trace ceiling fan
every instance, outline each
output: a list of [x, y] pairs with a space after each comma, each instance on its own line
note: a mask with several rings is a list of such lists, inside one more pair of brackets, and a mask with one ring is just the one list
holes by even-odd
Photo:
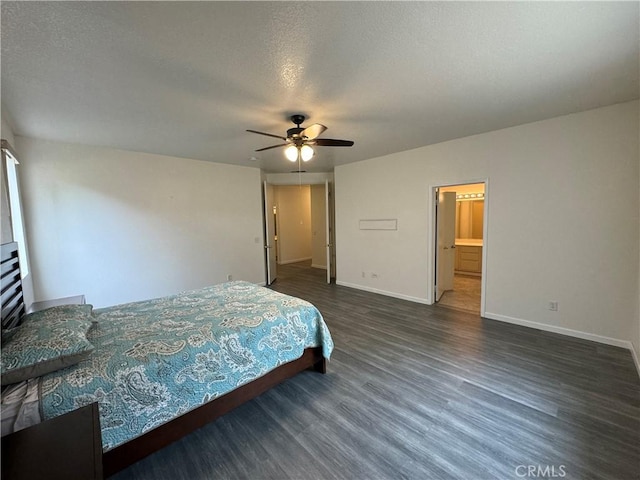
[[312, 146], [332, 146], [349, 147], [354, 145], [354, 141], [345, 140], [318, 138], [328, 127], [320, 124], [314, 124], [304, 128], [300, 126], [305, 121], [305, 116], [298, 114], [290, 116], [290, 120], [297, 126], [289, 129], [288, 128], [286, 137], [281, 136], [249, 129], [247, 131], [253, 133], [281, 139], [287, 143], [279, 144], [255, 150], [257, 152], [286, 146], [285, 155], [290, 161], [294, 162], [298, 160], [308, 161], [313, 157], [314, 153]]

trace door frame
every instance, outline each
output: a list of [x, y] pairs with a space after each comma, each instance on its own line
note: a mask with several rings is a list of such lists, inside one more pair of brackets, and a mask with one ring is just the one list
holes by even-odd
[[330, 190], [331, 184], [327, 178], [324, 187], [325, 211], [325, 245], [326, 268], [326, 280], [327, 284], [331, 284], [332, 272], [332, 254], [333, 250], [332, 233], [333, 230], [332, 225], [332, 217], [330, 207], [330, 203], [332, 199]]
[[428, 259], [427, 272], [428, 276], [427, 287], [427, 304], [431, 305], [435, 304], [435, 277], [436, 273], [435, 262], [437, 247], [436, 230], [436, 208], [435, 195], [439, 188], [470, 184], [475, 184], [484, 183], [485, 187], [483, 217], [483, 238], [482, 261], [481, 290], [481, 297], [480, 316], [484, 317], [486, 310], [486, 286], [489, 273], [487, 269], [487, 261], [489, 249], [489, 237], [488, 232], [490, 204], [489, 200], [490, 190], [490, 186], [489, 177], [478, 179], [467, 179], [445, 183], [431, 184], [428, 190], [428, 210], [429, 214], [428, 225]]
[[[274, 225], [274, 231], [272, 232], [269, 227], [271, 219], [273, 218], [273, 205], [269, 206], [269, 189], [271, 189], [271, 197], [273, 197], [273, 185], [264, 180], [262, 184], [263, 211], [263, 228], [265, 271], [265, 282], [266, 286], [270, 285], [277, 279], [277, 260], [276, 246], [274, 243], [275, 222], [275, 218], [273, 221]], [[273, 253], [273, 272], [271, 267], [272, 255]]]
[[[329, 182], [331, 206], [326, 208], [331, 208], [331, 217], [330, 221], [332, 229], [331, 234], [331, 277], [334, 284], [337, 280], [337, 264], [335, 223], [336, 219], [335, 196], [335, 179], [333, 173], [303, 173], [294, 176], [287, 174], [267, 174], [262, 176], [261, 182], [266, 182], [275, 187], [289, 185], [326, 185], [325, 181]], [[264, 207], [263, 209], [263, 224], [265, 220]], [[265, 279], [267, 274], [265, 264]], [[281, 258], [279, 252], [277, 257]], [[277, 232], [282, 232], [279, 228]]]
[[334, 182], [328, 179], [325, 183], [325, 207], [327, 251], [327, 285], [337, 280], [336, 254], [335, 217], [335, 191]]

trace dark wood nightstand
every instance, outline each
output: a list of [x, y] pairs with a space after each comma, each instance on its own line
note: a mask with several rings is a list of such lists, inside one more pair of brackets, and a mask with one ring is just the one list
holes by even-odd
[[3, 437], [1, 441], [2, 453], [2, 480], [37, 479], [84, 479], [103, 479], [102, 460], [102, 445], [99, 418], [98, 404], [94, 403], [82, 408]]

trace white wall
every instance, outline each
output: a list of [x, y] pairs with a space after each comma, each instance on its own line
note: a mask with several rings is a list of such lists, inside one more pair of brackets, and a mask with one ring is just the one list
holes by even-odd
[[325, 181], [333, 182], [334, 177], [333, 173], [324, 173], [302, 172], [300, 173], [270, 173], [264, 175], [266, 181], [271, 184], [276, 185], [306, 185], [325, 184]]
[[[0, 198], [2, 213], [0, 220], [0, 235], [1, 243], [8, 243], [13, 241], [13, 235], [10, 214], [8, 187], [8, 185], [5, 175], [5, 165], [0, 166], [0, 167], [0, 187], [2, 190], [0, 193]], [[0, 138], [8, 141], [11, 146], [15, 149], [13, 130], [7, 118], [7, 111], [2, 107], [1, 112]]]
[[95, 307], [161, 296], [225, 281], [227, 275], [257, 283], [264, 281], [260, 170], [193, 160], [89, 146], [49, 142], [17, 136], [16, 141], [21, 157], [23, 196], [30, 246], [36, 301], [82, 293]]
[[[26, 246], [26, 259], [21, 257], [21, 271], [24, 276], [22, 280], [23, 294], [24, 303], [28, 306], [34, 301], [34, 294], [33, 277], [30, 264], [29, 244], [30, 246], [28, 228], [24, 228], [24, 242]], [[15, 138], [12, 118], [7, 109], [1, 106], [1, 112], [0, 135], [1, 138], [8, 141], [10, 145], [20, 157], [19, 152], [16, 148]], [[0, 228], [2, 228], [2, 235], [3, 243], [6, 241], [17, 240], [17, 236], [12, 233], [7, 234], [6, 229], [12, 230], [11, 221], [4, 215], [0, 223]], [[2, 191], [3, 203], [8, 201], [8, 191]], [[21, 174], [21, 167], [17, 166], [16, 173], [19, 182]], [[2, 189], [8, 186], [2, 177]], [[3, 205], [3, 209], [7, 207], [8, 203]], [[26, 262], [27, 268], [24, 267]]]
[[[640, 374], [640, 281], [639, 279], [638, 301], [636, 314], [637, 321], [634, 327], [635, 332], [632, 336], [633, 349], [634, 353], [634, 358], [637, 368]], [[638, 276], [640, 280], [640, 259], [639, 257]], [[640, 124], [638, 127], [638, 136], [640, 139]], [[640, 194], [639, 196], [639, 211], [640, 209]], [[638, 233], [638, 238], [640, 238], [640, 230]], [[639, 162], [640, 164], [640, 157]], [[640, 177], [639, 182], [640, 184]]]
[[[430, 196], [431, 186], [488, 180], [487, 200], [488, 224], [486, 279], [486, 317], [544, 328], [626, 346], [638, 340], [639, 217], [639, 105], [636, 101], [460, 139], [335, 168], [337, 254], [340, 267], [338, 283], [430, 303], [433, 265], [430, 244], [432, 217]], [[398, 231], [359, 231], [358, 219], [398, 218]], [[559, 312], [546, 310], [549, 300], [559, 301]], [[369, 272], [376, 272], [379, 278], [371, 278]]]
[[326, 268], [327, 264], [326, 259], [326, 203], [325, 184], [310, 185], [311, 203], [311, 228], [312, 266], [318, 268]]
[[277, 207], [278, 264], [292, 263], [311, 259], [312, 255], [311, 238], [311, 222], [310, 185], [278, 185], [273, 188]]
[[0, 132], [0, 138], [7, 140], [12, 147], [15, 148], [15, 140], [13, 128], [13, 123], [10, 115], [8, 111], [3, 107], [5, 106], [0, 106], [1, 115]]

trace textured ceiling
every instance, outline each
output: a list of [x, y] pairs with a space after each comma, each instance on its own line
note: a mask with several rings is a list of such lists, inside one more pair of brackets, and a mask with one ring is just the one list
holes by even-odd
[[316, 157], [304, 167], [309, 171], [330, 171], [334, 166], [479, 133], [634, 99], [639, 97], [639, 4], [635, 2], [496, 2], [2, 2], [2, 103], [13, 119], [15, 134], [264, 168], [268, 172], [287, 172], [293, 168], [279, 149], [253, 154], [255, 149], [275, 144], [279, 140], [244, 132], [248, 128], [284, 135], [292, 113], [307, 114], [309, 123], [322, 123], [330, 128], [323, 137], [355, 140], [353, 148], [318, 147]]

